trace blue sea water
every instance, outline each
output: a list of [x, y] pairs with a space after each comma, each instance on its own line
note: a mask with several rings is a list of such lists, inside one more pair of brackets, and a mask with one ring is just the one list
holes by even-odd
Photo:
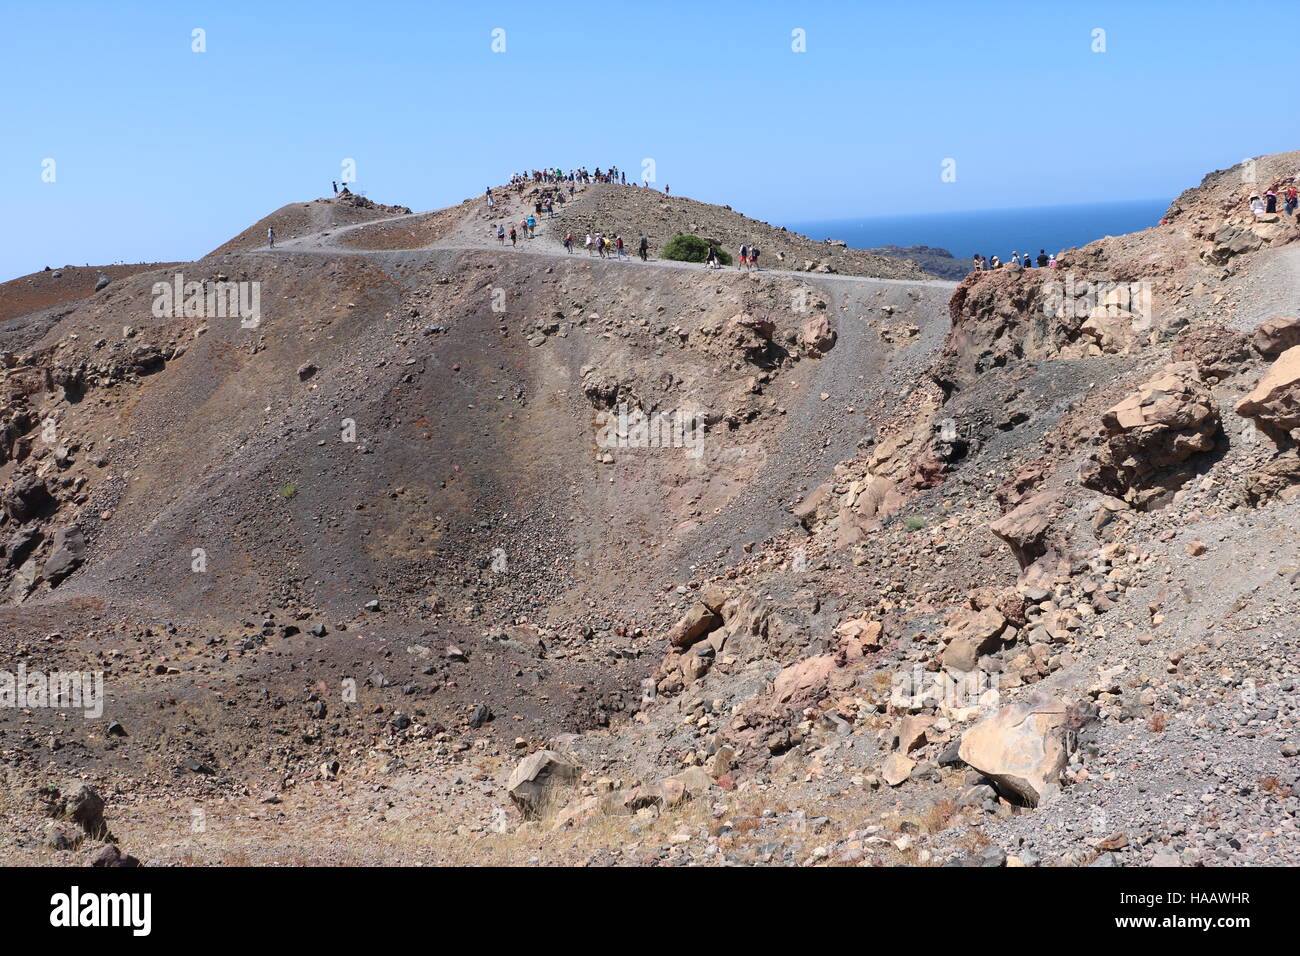
[[791, 230], [818, 240], [829, 238], [845, 240], [851, 248], [874, 248], [888, 245], [905, 246], [924, 245], [948, 250], [958, 259], [968, 259], [976, 253], [1009, 261], [1013, 251], [1030, 251], [1035, 257], [1042, 248], [1049, 254], [1084, 245], [1103, 236], [1129, 233], [1157, 225], [1171, 201], [1157, 199], [1121, 202], [861, 218], [779, 223]]

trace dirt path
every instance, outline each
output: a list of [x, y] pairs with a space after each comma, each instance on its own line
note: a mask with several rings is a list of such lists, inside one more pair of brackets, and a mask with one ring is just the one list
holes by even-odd
[[[564, 222], [561, 217], [551, 220], [539, 219], [535, 239], [519, 238], [517, 247], [503, 246], [494, 238], [495, 225], [483, 219], [488, 207], [484, 204], [473, 206], [446, 238], [416, 249], [400, 250], [371, 250], [346, 246], [340, 240], [350, 232], [397, 220], [409, 220], [410, 216], [397, 216], [336, 228], [281, 242], [274, 249], [264, 246], [247, 251], [267, 254], [296, 253], [371, 256], [401, 256], [408, 259], [418, 259], [420, 254], [436, 251], [498, 250], [520, 255], [530, 255], [554, 258], [574, 257], [595, 258], [578, 247], [571, 253], [564, 253], [561, 234], [550, 235], [551, 229]], [[758, 271], [764, 274], [793, 276], [842, 283], [872, 284], [941, 289], [950, 291], [956, 288], [957, 282], [942, 279], [922, 280], [880, 278], [832, 273], [818, 273], [764, 268]], [[622, 263], [629, 266], [704, 271], [700, 264], [652, 258], [643, 264], [629, 249]], [[506, 218], [507, 222], [516, 222], [527, 214], [524, 206], [512, 195], [497, 205], [492, 215]], [[416, 216], [433, 215], [443, 210], [433, 210]]]

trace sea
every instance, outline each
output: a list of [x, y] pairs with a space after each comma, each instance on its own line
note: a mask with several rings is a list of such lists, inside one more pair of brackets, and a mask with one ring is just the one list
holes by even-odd
[[1157, 225], [1172, 200], [1154, 199], [1122, 202], [891, 216], [882, 216], [779, 223], [789, 229], [817, 240], [830, 238], [847, 241], [848, 247], [866, 249], [888, 246], [926, 246], [948, 250], [955, 258], [968, 260], [976, 253], [1009, 261], [1013, 251], [1030, 251], [1035, 257], [1042, 248], [1050, 255], [1111, 235], [1121, 235]]

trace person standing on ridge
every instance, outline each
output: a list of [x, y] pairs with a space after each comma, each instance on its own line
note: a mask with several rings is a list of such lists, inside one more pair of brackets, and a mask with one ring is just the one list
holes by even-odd
[[1049, 258], [1044, 249], [1040, 249], [1040, 252], [1037, 258], [1037, 263], [1038, 267], [1043, 268], [1047, 266], [1049, 261]]
[[272, 227], [268, 227], [267, 233], [268, 239], [268, 244], [270, 248], [274, 249], [274, 239], [275, 241], [274, 231]]
[[332, 181], [332, 186], [333, 192], [336, 196], [338, 193], [338, 186], [337, 181]]

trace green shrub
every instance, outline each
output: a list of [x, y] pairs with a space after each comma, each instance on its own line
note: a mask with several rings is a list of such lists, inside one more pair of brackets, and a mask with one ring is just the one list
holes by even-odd
[[291, 483], [287, 483], [279, 489], [279, 493], [282, 498], [286, 500], [292, 499], [296, 495], [297, 491], [296, 487]]
[[914, 532], [923, 529], [926, 525], [926, 520], [918, 516], [910, 516], [905, 521], [905, 527], [910, 532]]
[[[662, 254], [662, 258], [680, 261], [702, 263], [706, 261], [709, 246], [705, 240], [697, 236], [689, 234], [677, 234], [665, 244]], [[730, 265], [732, 261], [731, 257], [726, 251], [719, 248], [717, 252], [719, 262], [724, 265]]]

